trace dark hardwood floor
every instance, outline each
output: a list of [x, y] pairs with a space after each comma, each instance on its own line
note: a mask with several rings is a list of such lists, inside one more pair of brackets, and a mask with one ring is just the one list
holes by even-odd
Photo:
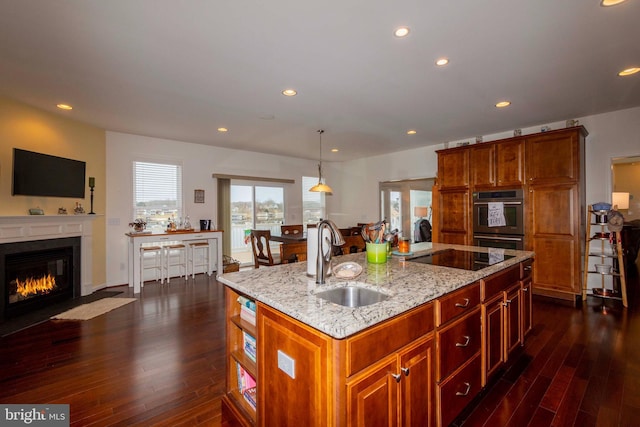
[[[200, 274], [195, 280], [173, 280], [169, 286], [148, 282], [137, 301], [89, 321], [46, 321], [0, 339], [0, 403], [68, 403], [71, 408], [71, 426], [190, 425], [220, 426], [220, 400], [224, 385], [224, 294], [222, 285]], [[604, 311], [600, 300], [590, 298], [579, 310], [540, 299], [534, 299], [534, 328], [524, 348], [514, 362], [468, 412], [462, 426], [640, 426], [640, 290], [638, 275], [634, 270], [629, 276], [630, 308], [624, 310], [617, 301], [608, 301]], [[122, 297], [133, 296], [127, 287], [115, 287]]]

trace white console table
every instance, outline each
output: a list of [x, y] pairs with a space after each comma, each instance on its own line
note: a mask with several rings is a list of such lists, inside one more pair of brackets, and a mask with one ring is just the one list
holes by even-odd
[[223, 268], [222, 243], [222, 238], [223, 232], [219, 230], [213, 230], [211, 231], [182, 231], [159, 233], [126, 233], [128, 240], [128, 254], [129, 262], [128, 281], [129, 287], [134, 287], [134, 294], [140, 293], [141, 288], [140, 265], [140, 259], [139, 254], [141, 245], [147, 243], [162, 243], [172, 241], [208, 240], [211, 250], [216, 247], [217, 260], [210, 253], [209, 260], [209, 271], [216, 271], [216, 278], [222, 273]]

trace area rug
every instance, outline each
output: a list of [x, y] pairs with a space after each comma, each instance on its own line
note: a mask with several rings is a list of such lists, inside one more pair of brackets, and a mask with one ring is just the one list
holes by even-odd
[[72, 309], [51, 317], [51, 319], [76, 320], [89, 320], [137, 300], [134, 298], [104, 298], [93, 302], [81, 305]]

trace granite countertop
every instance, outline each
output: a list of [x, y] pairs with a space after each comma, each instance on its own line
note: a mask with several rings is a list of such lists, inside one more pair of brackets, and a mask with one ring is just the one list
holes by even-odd
[[[217, 279], [227, 286], [337, 339], [342, 339], [478, 280], [534, 256], [534, 252], [505, 250], [503, 254], [515, 257], [477, 271], [470, 271], [406, 261], [403, 257], [392, 256], [386, 264], [367, 264], [365, 252], [332, 258], [332, 266], [348, 261], [358, 263], [363, 269], [362, 273], [354, 279], [339, 279], [333, 276], [327, 276], [325, 285], [316, 285], [315, 278], [306, 276], [307, 262], [301, 262], [223, 274]], [[386, 300], [367, 306], [351, 308], [332, 303], [316, 296], [317, 292], [333, 288], [346, 286], [355, 282], [360, 286], [370, 288], [389, 295]], [[411, 246], [414, 257], [446, 249], [456, 249], [477, 252], [488, 252], [487, 248], [431, 243], [418, 243]]]

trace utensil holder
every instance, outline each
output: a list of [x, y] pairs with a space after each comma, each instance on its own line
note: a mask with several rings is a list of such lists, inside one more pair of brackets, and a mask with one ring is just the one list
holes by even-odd
[[374, 264], [382, 264], [387, 262], [387, 242], [383, 243], [366, 243], [367, 262]]

